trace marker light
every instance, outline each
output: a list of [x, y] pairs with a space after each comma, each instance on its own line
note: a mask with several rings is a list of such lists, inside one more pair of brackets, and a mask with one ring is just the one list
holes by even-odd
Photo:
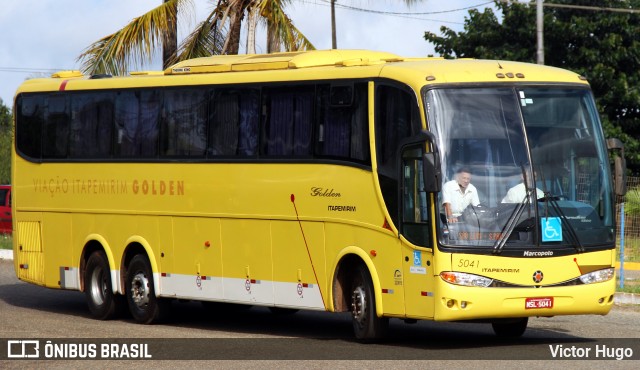
[[580, 279], [583, 284], [589, 284], [603, 282], [611, 280], [614, 276], [614, 272], [615, 272], [613, 268], [608, 268], [606, 269], [598, 270], [579, 276]]
[[441, 272], [440, 276], [443, 280], [449, 283], [457, 285], [467, 286], [486, 287], [490, 285], [493, 281], [493, 279], [477, 275], [459, 272]]

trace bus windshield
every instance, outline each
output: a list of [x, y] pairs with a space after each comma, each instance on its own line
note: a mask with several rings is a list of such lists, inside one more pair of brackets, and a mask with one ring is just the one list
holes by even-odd
[[[442, 161], [443, 187], [438, 196], [437, 208], [440, 213], [439, 243], [444, 247], [453, 247], [500, 254], [506, 251], [539, 249], [550, 255], [595, 249], [612, 248], [614, 237], [613, 197], [606, 150], [592, 94], [588, 89], [569, 87], [534, 87], [457, 88], [437, 89], [425, 91], [427, 115], [430, 128], [436, 135]], [[528, 252], [536, 256], [538, 252]]]

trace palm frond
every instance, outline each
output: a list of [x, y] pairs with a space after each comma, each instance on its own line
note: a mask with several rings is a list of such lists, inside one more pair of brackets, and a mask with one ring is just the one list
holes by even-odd
[[181, 44], [175, 59], [170, 61], [170, 64], [189, 59], [220, 54], [224, 44], [224, 30], [219, 28], [222, 24], [215, 9], [205, 21], [201, 22], [194, 30]]
[[106, 73], [116, 75], [121, 75], [126, 73], [132, 65], [141, 66], [145, 62], [151, 61], [162, 41], [162, 35], [168, 32], [171, 23], [177, 22], [178, 13], [189, 12], [192, 7], [192, 0], [169, 0], [132, 21], [124, 27], [116, 32], [101, 39], [87, 47], [78, 58], [81, 63], [81, 69], [87, 74]]
[[263, 0], [261, 4], [261, 16], [267, 24], [268, 32], [273, 32], [277, 40], [286, 51], [310, 50], [314, 50], [315, 48], [308, 38], [298, 29], [295, 26], [291, 20], [284, 11], [284, 5], [288, 4], [290, 0]]

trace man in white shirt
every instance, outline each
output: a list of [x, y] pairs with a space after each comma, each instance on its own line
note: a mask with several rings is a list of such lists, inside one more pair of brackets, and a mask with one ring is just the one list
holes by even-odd
[[[500, 203], [521, 203], [525, 198], [527, 194], [527, 190], [523, 182], [522, 182], [510, 188], [505, 196]], [[542, 190], [536, 188], [536, 199], [540, 199], [544, 197], [544, 194]]]
[[460, 168], [454, 177], [454, 180], [449, 181], [444, 184], [442, 190], [442, 202], [448, 222], [458, 222], [458, 218], [469, 205], [476, 206], [480, 203], [477, 190], [470, 182], [471, 180], [471, 174], [469, 168]]

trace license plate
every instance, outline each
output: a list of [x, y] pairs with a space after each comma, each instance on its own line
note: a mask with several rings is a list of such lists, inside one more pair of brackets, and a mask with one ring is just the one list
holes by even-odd
[[526, 298], [525, 301], [525, 309], [534, 309], [549, 308], [553, 308], [553, 297], [539, 297], [535, 298]]

